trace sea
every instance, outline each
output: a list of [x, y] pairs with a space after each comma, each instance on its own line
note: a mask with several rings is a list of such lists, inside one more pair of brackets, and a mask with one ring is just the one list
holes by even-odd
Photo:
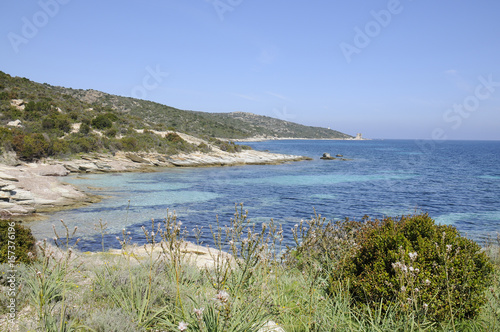
[[[500, 231], [500, 141], [368, 140], [277, 140], [244, 143], [258, 150], [307, 156], [314, 160], [287, 163], [278, 165], [253, 165], [226, 167], [170, 168], [148, 173], [83, 174], [61, 178], [64, 182], [73, 184], [86, 191], [103, 196], [102, 201], [85, 207], [53, 213], [45, 220], [28, 223], [37, 239], [54, 238], [53, 224], [60, 237], [65, 235], [61, 220], [72, 230], [77, 225], [78, 249], [85, 251], [99, 251], [104, 235], [105, 248], [121, 248], [117, 237], [129, 232], [133, 242], [140, 244], [145, 242], [142, 226], [151, 229], [152, 221], [158, 222], [173, 214], [181, 221], [189, 241], [197, 241], [193, 229], [202, 228], [200, 240], [207, 245], [213, 243], [209, 225], [226, 225], [234, 216], [236, 206], [248, 211], [248, 220], [257, 227], [272, 220], [282, 225], [285, 244], [294, 245], [291, 228], [301, 221], [320, 215], [328, 220], [361, 219], [365, 216], [372, 218], [395, 217], [418, 213], [427, 213], [439, 224], [453, 225], [465, 236], [483, 244], [496, 240]], [[344, 160], [320, 160], [324, 152], [333, 156], [342, 155]], [[105, 235], [101, 234], [99, 223], [106, 224]]]

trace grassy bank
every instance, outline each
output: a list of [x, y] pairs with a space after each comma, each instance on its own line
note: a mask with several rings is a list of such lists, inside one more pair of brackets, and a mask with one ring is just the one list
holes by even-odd
[[[451, 227], [433, 225], [425, 214], [396, 220], [331, 223], [317, 216], [285, 230], [273, 222], [256, 226], [249, 222], [246, 213], [240, 207], [229, 224], [210, 228], [216, 246], [210, 251], [188, 249], [184, 241], [187, 231], [173, 215], [142, 230], [149, 244], [140, 250], [132, 245], [133, 241], [125, 231], [120, 238], [122, 250], [97, 253], [79, 253], [72, 248], [77, 230], [69, 230], [57, 237], [57, 248], [45, 242], [38, 243], [38, 255], [17, 266], [16, 282], [16, 324], [20, 331], [260, 331], [292, 331], [500, 331], [500, 262], [498, 246], [491, 245], [482, 249], [470, 241], [455, 235]], [[282, 243], [284, 232], [293, 232], [296, 246], [285, 248]], [[382, 248], [389, 248], [385, 255], [391, 267], [377, 271]], [[8, 292], [1, 291], [2, 317], [7, 318]], [[9, 266], [5, 263], [1, 266], [2, 286], [8, 287]], [[381, 277], [380, 288], [371, 288], [366, 283], [375, 284], [372, 277]], [[424, 248], [425, 238], [433, 239], [434, 249]], [[196, 256], [209, 255], [203, 264], [197, 264]], [[105, 235], [106, 224], [95, 225]], [[368, 259], [365, 249], [377, 256]], [[411, 229], [410, 235], [404, 235], [406, 227]], [[2, 327], [7, 331], [7, 323], [4, 319]], [[192, 230], [196, 236], [202, 230]], [[435, 249], [436, 257], [430, 254]]]

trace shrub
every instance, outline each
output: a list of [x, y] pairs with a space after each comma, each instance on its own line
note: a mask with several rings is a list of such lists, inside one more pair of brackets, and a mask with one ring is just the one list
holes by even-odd
[[13, 253], [9, 253], [9, 251], [13, 252], [15, 256], [15, 263], [28, 263], [32, 262], [36, 255], [35, 244], [36, 241], [32, 234], [30, 229], [21, 225], [13, 221], [0, 220], [0, 264], [9, 263], [8, 257]]
[[106, 136], [112, 138], [116, 136], [117, 134], [117, 129], [113, 127], [112, 127], [108, 129], [105, 133]]
[[183, 142], [184, 140], [176, 133], [168, 133], [166, 136], [167, 141], [174, 143]]
[[17, 155], [19, 159], [28, 161], [32, 161], [40, 158], [49, 156], [51, 152], [51, 143], [44, 135], [37, 133], [33, 133], [35, 134], [18, 135], [13, 138], [13, 148]]
[[122, 145], [123, 150], [128, 151], [136, 151], [137, 149], [137, 143], [138, 145], [136, 138], [132, 137], [122, 137], [124, 138], [120, 139], [121, 147]]
[[86, 135], [87, 134], [90, 132], [90, 127], [88, 123], [81, 122], [83, 123], [80, 126], [79, 133]]
[[39, 119], [44, 115], [46, 115], [50, 113], [52, 109], [52, 107], [49, 101], [45, 101], [35, 102], [31, 101], [26, 104], [23, 115], [26, 120], [34, 121]]
[[211, 147], [207, 145], [208, 144], [201, 142], [203, 143], [201, 143], [197, 146], [198, 150], [202, 152], [207, 153], [211, 151], [212, 151]]
[[92, 119], [91, 123], [94, 128], [99, 129], [106, 129], [112, 127], [112, 122], [109, 118], [109, 117], [104, 114], [101, 114]]
[[357, 305], [382, 306], [384, 310], [397, 307], [404, 311], [418, 312], [433, 320], [442, 321], [457, 319], [468, 319], [476, 317], [485, 301], [484, 292], [489, 283], [493, 269], [491, 263], [478, 244], [460, 235], [454, 227], [446, 225], [438, 225], [426, 214], [405, 216], [398, 220], [388, 218], [359, 224], [359, 232], [357, 236], [358, 250], [347, 261], [346, 265], [351, 282], [351, 295]]
[[90, 152], [97, 151], [99, 147], [98, 139], [93, 135], [73, 134], [71, 138], [68, 143], [70, 149], [72, 153], [82, 153], [80, 152], [86, 153]]

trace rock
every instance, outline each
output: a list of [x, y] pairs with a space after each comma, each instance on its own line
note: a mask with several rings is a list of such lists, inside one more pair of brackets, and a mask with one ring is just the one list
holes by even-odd
[[0, 201], [0, 209], [9, 209], [15, 206], [15, 204], [13, 203]]
[[0, 172], [0, 180], [5, 180], [10, 181], [17, 182], [20, 181], [16, 178], [10, 175], [6, 174], [2, 172]]
[[336, 157], [343, 157], [343, 155], [341, 154], [337, 154]]
[[8, 184], [10, 185], [3, 186], [0, 190], [5, 192], [9, 192], [15, 190], [16, 188], [16, 186], [12, 184]]
[[35, 208], [31, 206], [27, 206], [15, 205], [9, 209], [7, 210], [12, 214], [23, 215], [35, 212]]
[[10, 192], [6, 191], [0, 191], [0, 201], [5, 201], [9, 202], [11, 196]]
[[81, 171], [89, 172], [93, 171], [98, 170], [98, 167], [93, 163], [83, 163], [78, 165], [78, 169]]
[[21, 189], [17, 189], [14, 191], [12, 191], [11, 195], [11, 199], [16, 201], [20, 201], [33, 200], [34, 198], [33, 194], [29, 191]]
[[21, 123], [21, 120], [18, 119], [18, 120], [8, 122], [7, 125], [7, 126], [16, 127], [23, 127]]
[[96, 162], [95, 165], [100, 169], [98, 170], [105, 171], [109, 171], [111, 170], [111, 166], [103, 162]]
[[24, 100], [20, 99], [12, 99], [10, 103], [13, 106], [19, 110], [24, 110], [25, 108], [25, 104]]
[[68, 162], [64, 164], [64, 166], [69, 172], [73, 172], [76, 173], [80, 171], [78, 165], [76, 163], [72, 162]]
[[326, 160], [332, 160], [336, 158], [332, 157], [331, 156], [329, 153], [323, 153], [323, 156], [319, 158], [321, 159]]
[[139, 163], [145, 163], [149, 164], [151, 163], [147, 160], [137, 155], [130, 153], [126, 153], [125, 155], [126, 157], [134, 162]]
[[35, 174], [42, 176], [65, 176], [69, 174], [69, 171], [62, 165], [36, 165], [36, 167], [31, 168], [30, 171]]

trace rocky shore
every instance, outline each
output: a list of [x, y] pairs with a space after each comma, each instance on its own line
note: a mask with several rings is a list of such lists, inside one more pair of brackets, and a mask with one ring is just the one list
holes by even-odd
[[99, 201], [100, 197], [86, 193], [69, 184], [65, 184], [60, 178], [72, 173], [140, 172], [154, 171], [167, 167], [204, 167], [273, 164], [311, 159], [306, 157], [271, 153], [252, 150], [246, 150], [236, 153], [231, 153], [218, 150], [208, 153], [195, 153], [166, 156], [155, 153], [128, 153], [120, 152], [113, 155], [109, 154], [95, 154], [82, 155], [79, 159], [63, 160], [56, 160], [48, 159], [38, 163], [18, 163], [14, 166], [0, 164], [0, 218], [16, 218], [33, 216], [39, 213], [79, 207]]

